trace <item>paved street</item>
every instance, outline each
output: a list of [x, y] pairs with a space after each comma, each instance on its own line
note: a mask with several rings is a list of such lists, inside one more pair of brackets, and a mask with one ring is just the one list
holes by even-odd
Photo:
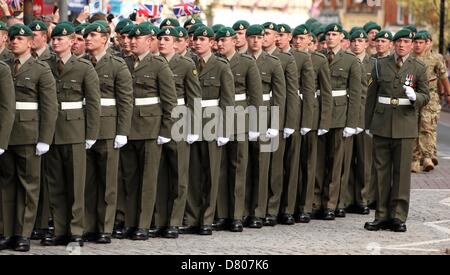
[[[31, 254], [148, 254], [156, 255], [163, 254], [214, 254], [237, 255], [264, 254], [445, 254], [450, 245], [450, 113], [443, 113], [439, 126], [439, 157], [440, 165], [431, 173], [421, 173], [413, 176], [411, 199], [410, 215], [407, 223], [408, 233], [376, 232], [369, 232], [363, 229], [364, 222], [368, 221], [373, 219], [373, 211], [370, 216], [350, 215], [346, 218], [330, 222], [324, 221], [312, 221], [309, 225], [299, 224], [292, 226], [280, 226], [258, 230], [246, 229], [243, 233], [215, 232], [212, 237], [207, 237], [192, 235], [183, 235], [178, 240], [154, 239], [143, 242], [135, 242], [127, 240], [114, 240], [111, 245], [103, 245], [87, 244], [81, 249], [70, 247], [45, 248], [40, 246], [37, 241], [33, 241]], [[0, 254], [15, 254], [12, 252], [1, 252]]]

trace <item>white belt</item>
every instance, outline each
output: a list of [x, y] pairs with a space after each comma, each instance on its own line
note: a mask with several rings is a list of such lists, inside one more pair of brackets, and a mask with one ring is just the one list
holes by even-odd
[[347, 95], [347, 91], [345, 90], [333, 90], [332, 92], [332, 96], [334, 97], [345, 96]]
[[385, 97], [379, 96], [378, 98], [378, 102], [382, 104], [392, 105], [396, 106], [401, 105], [411, 105], [411, 103], [409, 99], [399, 98], [395, 98]]
[[177, 99], [177, 105], [185, 105], [185, 101], [184, 98], [179, 98], [181, 99]]
[[82, 109], [83, 107], [83, 101], [78, 101], [76, 102], [61, 102], [61, 110], [65, 110]]
[[219, 106], [219, 101], [218, 99], [214, 99], [212, 100], [202, 100], [201, 102], [201, 106], [204, 107], [210, 107]]
[[272, 91], [268, 94], [263, 94], [263, 101], [270, 101], [270, 100], [272, 96]]
[[[300, 91], [297, 91], [297, 93], [301, 100], [303, 100], [303, 95], [304, 94], [300, 93]], [[316, 98], [320, 95], [320, 91], [318, 89], [318, 92], [314, 93], [314, 97]]]
[[116, 104], [116, 99], [112, 98], [101, 98], [101, 101], [100, 99], [101, 106], [115, 106]]
[[158, 97], [150, 97], [146, 98], [135, 98], [135, 105], [137, 106], [152, 105], [160, 103], [160, 98]]
[[16, 102], [16, 110], [38, 110], [38, 106], [39, 106], [37, 102]]
[[316, 97], [319, 97], [321, 93], [320, 90], [317, 90], [315, 94], [316, 94]]
[[235, 94], [235, 101], [242, 101], [246, 100], [246, 94]]

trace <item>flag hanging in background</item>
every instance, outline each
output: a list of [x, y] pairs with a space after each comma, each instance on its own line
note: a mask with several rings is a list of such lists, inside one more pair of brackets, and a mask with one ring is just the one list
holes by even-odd
[[163, 5], [151, 4], [141, 4], [140, 2], [139, 7], [137, 12], [139, 15], [143, 15], [149, 17], [153, 19], [158, 18], [161, 16], [162, 8], [163, 10]]
[[319, 16], [321, 12], [320, 9], [321, 3], [322, 5], [322, 0], [314, 0], [311, 7], [309, 11], [310, 16], [313, 18], [315, 18]]
[[23, 11], [23, 1], [21, 0], [6, 0], [7, 5], [8, 4], [10, 11], [14, 12], [19, 11]]
[[187, 16], [200, 13], [201, 11], [200, 7], [197, 6], [193, 4], [193, 1], [185, 0], [183, 4], [177, 4], [173, 6], [173, 11], [176, 17], [178, 18], [183, 16]]
[[98, 13], [102, 12], [102, 1], [100, 0], [90, 0], [89, 5], [89, 13], [92, 14]]

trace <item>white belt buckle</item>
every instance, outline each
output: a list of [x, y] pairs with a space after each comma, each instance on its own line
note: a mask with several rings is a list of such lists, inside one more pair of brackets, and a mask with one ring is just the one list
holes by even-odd
[[16, 110], [38, 110], [38, 106], [39, 106], [37, 102], [16, 102]]
[[61, 110], [67, 110], [82, 109], [83, 107], [83, 101], [79, 101], [77, 102], [61, 102]]
[[158, 97], [150, 97], [146, 98], [135, 98], [135, 105], [138, 106], [152, 105], [160, 103], [160, 98]]
[[219, 101], [218, 99], [215, 99], [211, 100], [202, 100], [201, 103], [202, 107], [212, 107], [219, 106]]
[[181, 106], [179, 105], [185, 105], [185, 101], [184, 98], [179, 98], [181, 99], [177, 99], [177, 105]]
[[334, 97], [345, 96], [347, 95], [347, 91], [345, 90], [333, 90], [332, 92], [332, 96]]
[[112, 98], [101, 98], [101, 106], [115, 106], [116, 104], [116, 99]]
[[246, 94], [235, 94], [235, 101], [242, 101], [246, 100], [247, 96], [246, 98]]

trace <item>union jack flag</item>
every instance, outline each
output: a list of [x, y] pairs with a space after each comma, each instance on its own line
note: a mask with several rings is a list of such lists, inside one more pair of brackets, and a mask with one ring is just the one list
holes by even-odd
[[22, 10], [22, 6], [23, 2], [22, 4], [23, 1], [19, 0], [6, 0], [6, 2], [11, 9], [15, 11]]
[[143, 15], [152, 18], [158, 18], [161, 16], [162, 8], [163, 10], [163, 5], [149, 4], [139, 4], [138, 13], [139, 15]]
[[177, 17], [187, 16], [200, 13], [201, 12], [200, 7], [197, 6], [191, 3], [184, 3], [182, 4], [177, 4], [173, 6], [173, 11], [176, 17], [179, 18]]

